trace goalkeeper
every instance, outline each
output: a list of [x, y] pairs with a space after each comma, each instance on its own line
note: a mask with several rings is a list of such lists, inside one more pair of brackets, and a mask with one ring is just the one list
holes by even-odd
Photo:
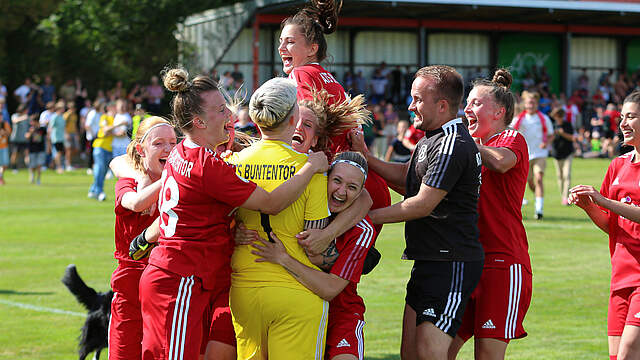
[[[149, 117], [141, 123], [134, 140], [129, 144], [126, 155], [115, 159], [112, 167], [130, 168], [127, 174], [119, 173], [120, 177], [115, 187], [115, 251], [114, 255], [118, 262], [118, 266], [112, 275], [111, 284], [114, 294], [111, 306], [111, 318], [109, 330], [109, 359], [141, 359], [142, 325], [142, 317], [138, 288], [140, 277], [147, 264], [147, 254], [155, 244], [144, 243], [138, 238], [135, 242], [134, 261], [130, 257], [130, 240], [155, 222], [159, 215], [156, 205], [161, 184], [160, 179], [167, 157], [176, 144], [176, 136], [173, 126], [167, 121], [159, 117]], [[152, 226], [148, 233], [156, 230]]]

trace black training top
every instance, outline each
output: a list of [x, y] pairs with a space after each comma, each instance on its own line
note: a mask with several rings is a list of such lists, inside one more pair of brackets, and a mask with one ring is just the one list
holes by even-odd
[[413, 260], [444, 261], [478, 261], [484, 258], [483, 248], [478, 240], [479, 234], [477, 225], [478, 217], [477, 207], [481, 180], [481, 158], [477, 147], [460, 119], [454, 119], [435, 130], [427, 131], [425, 135], [417, 144], [411, 159], [406, 182], [406, 192], [405, 199], [417, 195], [422, 184], [444, 190], [448, 193], [429, 216], [409, 221], [405, 225], [406, 248], [402, 257]]

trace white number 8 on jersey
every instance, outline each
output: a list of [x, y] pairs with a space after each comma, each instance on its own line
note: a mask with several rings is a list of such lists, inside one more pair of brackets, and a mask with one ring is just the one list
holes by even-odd
[[[178, 221], [178, 215], [173, 210], [174, 207], [178, 205], [179, 199], [179, 188], [177, 183], [172, 176], [167, 177], [167, 171], [163, 169], [162, 178], [162, 188], [160, 194], [159, 203], [158, 207], [160, 208], [160, 227], [164, 232], [164, 237], [170, 237], [174, 235], [176, 230], [176, 226]], [[169, 217], [165, 224], [165, 213]], [[167, 199], [167, 191], [169, 191], [169, 199]]]

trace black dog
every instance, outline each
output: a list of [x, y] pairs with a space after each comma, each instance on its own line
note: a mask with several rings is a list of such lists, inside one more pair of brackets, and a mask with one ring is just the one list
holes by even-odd
[[111, 303], [113, 296], [113, 290], [98, 293], [92, 288], [88, 287], [78, 274], [74, 264], [70, 264], [66, 269], [63, 277], [61, 281], [84, 307], [89, 311], [85, 322], [81, 330], [81, 334], [79, 338], [79, 347], [78, 351], [80, 360], [84, 360], [88, 354], [94, 351], [96, 352], [94, 358], [98, 360], [102, 349], [108, 347], [108, 330], [111, 311]]

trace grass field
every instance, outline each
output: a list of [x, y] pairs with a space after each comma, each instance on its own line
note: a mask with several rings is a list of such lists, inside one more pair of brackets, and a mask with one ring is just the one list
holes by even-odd
[[[84, 320], [83, 309], [59, 281], [66, 266], [75, 262], [80, 274], [89, 285], [99, 290], [107, 290], [111, 273], [116, 265], [113, 259], [113, 180], [107, 182], [105, 188], [110, 189], [106, 202], [101, 203], [85, 198], [92, 179], [81, 170], [61, 175], [50, 172], [44, 173], [41, 186], [29, 185], [26, 171], [5, 174], [7, 185], [0, 188], [0, 359], [72, 359], [76, 357], [77, 336]], [[607, 356], [606, 333], [606, 313], [610, 268], [606, 236], [592, 224], [580, 209], [560, 205], [553, 164], [549, 161], [545, 182], [546, 190], [545, 217], [543, 221], [532, 220], [533, 205], [523, 207], [534, 272], [534, 288], [532, 304], [524, 324], [530, 336], [510, 343], [507, 353], [508, 359], [603, 359]], [[404, 244], [402, 224], [386, 225], [376, 244], [383, 255], [380, 265], [369, 275], [363, 278], [360, 291], [367, 305], [365, 336], [366, 359], [399, 359], [399, 350], [404, 291], [411, 263], [399, 260]], [[588, 160], [576, 159], [573, 168], [573, 183], [593, 184], [599, 187], [608, 164], [607, 160], [594, 159]], [[459, 359], [472, 359], [472, 346], [468, 343], [460, 354]], [[531, 200], [532, 194], [527, 190], [527, 197]]]

